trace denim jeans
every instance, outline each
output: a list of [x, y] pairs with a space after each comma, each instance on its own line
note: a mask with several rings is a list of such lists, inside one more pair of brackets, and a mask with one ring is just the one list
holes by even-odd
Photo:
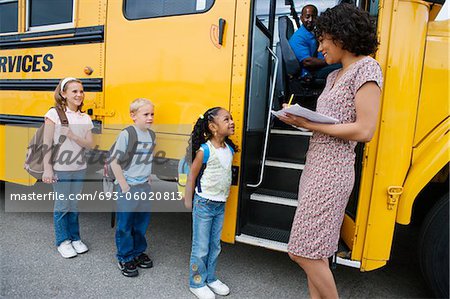
[[190, 279], [189, 283], [191, 288], [199, 288], [204, 286], [217, 280], [215, 272], [218, 256], [221, 250], [220, 240], [224, 219], [224, 215], [225, 203], [212, 201], [195, 194], [193, 201], [193, 209], [192, 213], [193, 225], [192, 250], [190, 260]]
[[150, 197], [148, 195], [151, 190], [151, 186], [147, 183], [131, 186], [128, 196], [124, 193], [121, 192], [120, 186], [116, 186], [119, 193], [119, 197], [117, 203], [117, 218], [115, 239], [117, 250], [117, 259], [121, 262], [127, 262], [132, 260], [146, 250], [147, 246], [145, 235], [150, 222], [149, 201], [135, 200], [135, 196], [143, 198], [142, 192], [147, 194], [146, 200]]
[[58, 179], [53, 185], [53, 190], [58, 194], [64, 194], [64, 200], [56, 200], [54, 204], [54, 225], [56, 246], [59, 246], [63, 241], [68, 240], [76, 241], [80, 240], [79, 223], [78, 219], [79, 215], [77, 208], [77, 202], [75, 199], [71, 200], [69, 198], [69, 194], [79, 194], [82, 192], [84, 177], [85, 177], [86, 170], [74, 171], [54, 171]]

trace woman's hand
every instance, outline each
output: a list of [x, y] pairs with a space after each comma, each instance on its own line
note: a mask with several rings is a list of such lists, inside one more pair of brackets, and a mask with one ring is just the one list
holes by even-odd
[[310, 129], [310, 126], [311, 122], [305, 118], [291, 114], [287, 113], [286, 112], [284, 116], [277, 116], [281, 121], [287, 124], [292, 125], [296, 127], [302, 127], [300, 128]]
[[[284, 113], [284, 116], [277, 116], [280, 120], [287, 124], [302, 128], [309, 129], [309, 127], [308, 127], [311, 122], [308, 120], [302, 117], [287, 113]], [[290, 105], [286, 103], [282, 104], [282, 109], [286, 109], [290, 107]]]
[[56, 181], [54, 177], [54, 173], [52, 169], [47, 169], [46, 171], [45, 169], [42, 178], [42, 182], [46, 184], [51, 184], [55, 182]]

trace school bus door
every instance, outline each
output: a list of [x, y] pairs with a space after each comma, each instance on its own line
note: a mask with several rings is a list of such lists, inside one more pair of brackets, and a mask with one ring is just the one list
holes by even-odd
[[[108, 1], [106, 61], [107, 63], [105, 109], [115, 115], [105, 119], [105, 127], [113, 128], [130, 122], [129, 112], [129, 104], [134, 98], [143, 97], [150, 99], [155, 105], [155, 124], [174, 124], [178, 126], [156, 127], [159, 147], [170, 136], [162, 132], [185, 135], [184, 142], [196, 119], [209, 107], [222, 106], [228, 109], [230, 105], [230, 93], [235, 7], [234, 1], [215, 0], [190, 0], [175, 4], [170, 1], [156, 1], [124, 0], [124, 1]], [[170, 151], [177, 159], [183, 155], [186, 144], [176, 147], [170, 146], [163, 150]], [[182, 127], [177, 124], [187, 124]]]

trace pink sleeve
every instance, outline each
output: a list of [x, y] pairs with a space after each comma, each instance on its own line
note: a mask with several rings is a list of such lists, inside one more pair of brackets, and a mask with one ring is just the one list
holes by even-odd
[[55, 124], [59, 123], [59, 118], [55, 108], [51, 108], [44, 116], [44, 117], [49, 119], [55, 123]]
[[376, 60], [372, 59], [364, 63], [358, 71], [357, 75], [356, 75], [354, 87], [355, 87], [355, 92], [357, 92], [365, 83], [370, 82], [374, 82], [378, 85], [381, 90], [382, 86], [382, 73], [381, 68]]

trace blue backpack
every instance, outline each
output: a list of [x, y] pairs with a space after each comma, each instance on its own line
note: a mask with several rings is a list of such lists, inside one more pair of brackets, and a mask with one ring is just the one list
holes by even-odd
[[[190, 168], [184, 156], [179, 162], [178, 165], [178, 191], [183, 193], [184, 194], [186, 184], [187, 180], [187, 176], [190, 170]], [[205, 169], [206, 169], [207, 163], [210, 156], [210, 151], [209, 146], [205, 143], [204, 143], [200, 145], [203, 150], [204, 154], [203, 160], [202, 162], [202, 166], [196, 180], [196, 186], [199, 192], [202, 192], [200, 181]], [[232, 147], [226, 143], [227, 146], [231, 151], [234, 156], [234, 151]]]
[[[179, 161], [178, 166], [178, 191], [184, 194], [187, 181], [187, 177], [189, 173], [190, 169], [189, 165], [186, 160], [186, 157], [184, 157]], [[203, 173], [210, 155], [210, 151], [208, 146], [205, 144], [201, 144], [201, 148], [203, 148], [204, 154], [202, 165], [201, 169], [196, 181], [196, 185], [197, 187], [200, 183], [200, 179]]]

